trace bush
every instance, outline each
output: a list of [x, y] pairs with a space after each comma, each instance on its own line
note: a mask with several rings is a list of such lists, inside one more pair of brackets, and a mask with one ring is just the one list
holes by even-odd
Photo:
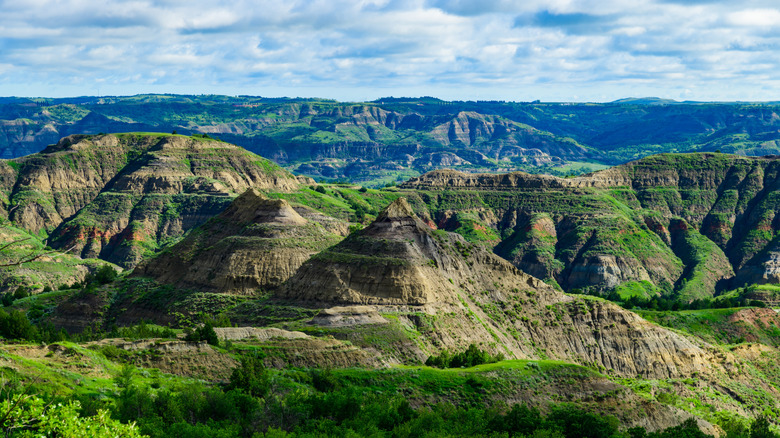
[[109, 265], [104, 265], [95, 272], [94, 277], [94, 281], [102, 285], [107, 284], [114, 281], [118, 276], [118, 272], [114, 268]]
[[12, 305], [14, 301], [14, 295], [10, 293], [5, 293], [0, 300], [2, 302], [3, 306], [8, 307]]
[[591, 413], [570, 405], [554, 406], [546, 421], [550, 426], [561, 431], [566, 438], [595, 438], [610, 437], [617, 433], [619, 424], [615, 417], [607, 416], [602, 416]]
[[770, 430], [770, 423], [766, 416], [760, 415], [754, 419], [750, 427], [750, 438], [776, 438], [778, 435], [774, 433]]
[[219, 340], [214, 329], [213, 324], [208, 320], [204, 325], [194, 330], [190, 329], [185, 329], [185, 341], [192, 342], [197, 342], [204, 341], [211, 345], [218, 346], [219, 344]]
[[241, 365], [232, 371], [228, 388], [231, 389], [240, 389], [253, 396], [258, 397], [263, 397], [268, 391], [270, 387], [270, 377], [260, 356], [256, 355], [246, 355], [241, 358]]
[[326, 368], [327, 369], [310, 369], [309, 373], [312, 382], [312, 386], [317, 390], [321, 392], [332, 392], [340, 386], [338, 379], [335, 376], [330, 369]]
[[480, 350], [475, 344], [472, 344], [463, 352], [452, 355], [446, 350], [437, 356], [432, 356], [427, 359], [425, 365], [440, 368], [466, 368], [488, 363], [494, 363], [505, 359], [504, 355], [500, 353], [496, 355], [490, 355], [488, 352]]
[[24, 313], [13, 310], [7, 313], [4, 311], [0, 310], [0, 336], [10, 339], [25, 340], [37, 340], [38, 333], [37, 329], [33, 326]]
[[25, 298], [30, 295], [28, 291], [25, 287], [21, 286], [15, 290], [15, 291], [13, 295], [14, 299], [21, 299]]

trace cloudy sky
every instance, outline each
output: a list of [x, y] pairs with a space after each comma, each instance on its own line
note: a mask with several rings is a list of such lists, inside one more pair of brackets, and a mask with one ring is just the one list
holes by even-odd
[[235, 94], [324, 97], [347, 101], [370, 100], [385, 96], [434, 96], [446, 99], [480, 99], [564, 101], [609, 101], [630, 96], [656, 96], [681, 100], [780, 100], [780, 4], [775, 0], [397, 0], [230, 0], [0, 0], [0, 96], [130, 95], [140, 93]]

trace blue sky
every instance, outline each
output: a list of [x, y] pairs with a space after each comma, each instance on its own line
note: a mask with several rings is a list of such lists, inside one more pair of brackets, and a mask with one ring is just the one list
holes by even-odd
[[370, 100], [385, 96], [434, 96], [446, 99], [479, 99], [607, 102], [629, 96], [656, 96], [681, 100], [780, 100], [780, 5], [777, 1], [661, 0], [449, 0], [339, 0], [283, 1], [245, 0], [225, 1], [203, 0], [0, 0], [0, 96], [31, 96], [125, 95], [141, 93], [232, 94], [332, 98], [344, 101]]

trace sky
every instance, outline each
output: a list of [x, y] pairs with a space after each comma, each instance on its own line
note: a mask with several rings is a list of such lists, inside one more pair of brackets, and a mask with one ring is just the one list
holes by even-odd
[[0, 96], [51, 97], [126, 95], [145, 93], [210, 94], [333, 98], [342, 101], [366, 101], [388, 96], [403, 97], [432, 96], [448, 100], [476, 100], [602, 102], [628, 97], [654, 96], [679, 100], [720, 101], [780, 101], [780, 2], [761, 0], [519, 0], [275, 0], [0, 0]]

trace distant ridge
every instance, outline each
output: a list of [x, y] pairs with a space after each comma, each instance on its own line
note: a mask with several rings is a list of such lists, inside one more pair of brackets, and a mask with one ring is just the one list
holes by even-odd
[[639, 98], [631, 97], [627, 97], [629, 98], [624, 98], [613, 101], [610, 103], [617, 104], [647, 105], [662, 105], [681, 104], [681, 102], [671, 99], [667, 99], [656, 97], [643, 97]]

